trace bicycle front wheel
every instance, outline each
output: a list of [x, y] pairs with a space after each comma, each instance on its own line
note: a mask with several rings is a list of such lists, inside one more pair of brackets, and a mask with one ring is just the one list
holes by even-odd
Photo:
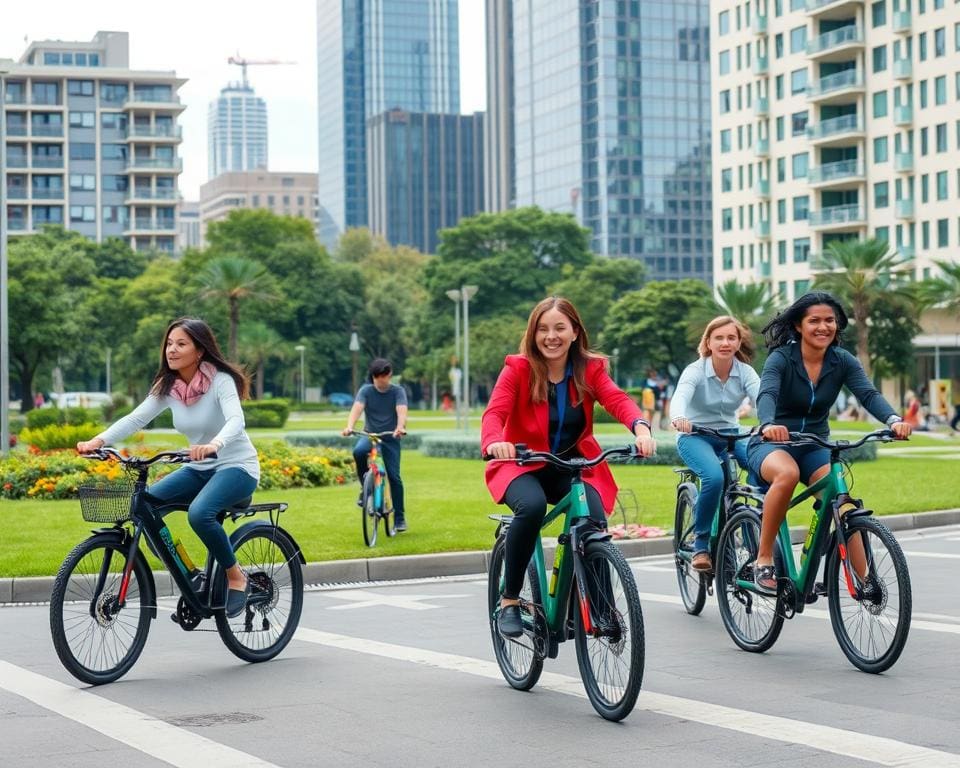
[[705, 605], [706, 595], [705, 577], [691, 567], [691, 561], [695, 545], [694, 512], [695, 499], [692, 487], [682, 487], [678, 490], [675, 515], [674, 539], [675, 563], [680, 594], [686, 611], [692, 615], [698, 615]]
[[364, 479], [361, 501], [362, 509], [362, 522], [364, 542], [368, 547], [372, 547], [376, 544], [378, 523], [378, 512], [375, 501], [375, 478], [372, 470], [369, 470]]
[[912, 615], [912, 593], [907, 563], [899, 544], [888, 528], [872, 517], [857, 517], [845, 522], [847, 537], [847, 552], [850, 557], [858, 539], [866, 556], [867, 571], [861, 600], [851, 595], [836, 546], [831, 550], [826, 572], [830, 618], [835, 635], [845, 655], [860, 670], [871, 673], [880, 673], [890, 668], [898, 659], [906, 643]]
[[279, 654], [292, 638], [300, 619], [303, 601], [303, 577], [299, 551], [294, 543], [282, 530], [267, 525], [251, 525], [235, 544], [235, 553], [237, 561], [246, 573], [251, 589], [247, 605], [241, 615], [230, 619], [223, 610], [216, 612], [217, 629], [225, 645], [238, 657], [249, 662], [260, 662], [268, 660]]
[[58, 657], [69, 672], [84, 683], [95, 685], [113, 682], [129, 671], [143, 650], [150, 627], [152, 595], [149, 586], [151, 579], [148, 566], [141, 556], [136, 556], [124, 603], [120, 606], [119, 595], [127, 554], [118, 541], [94, 537], [77, 545], [62, 564], [55, 579], [50, 604], [50, 621], [52, 638]]
[[595, 542], [587, 547], [583, 562], [587, 582], [586, 591], [592, 608], [587, 608], [596, 623], [588, 634], [584, 624], [584, 606], [574, 606], [577, 617], [575, 635], [578, 664], [587, 695], [596, 711], [607, 720], [618, 721], [626, 717], [633, 709], [641, 687], [644, 668], [645, 648], [644, 627], [639, 595], [631, 569], [618, 548], [610, 542]]
[[491, 633], [496, 659], [504, 677], [511, 686], [519, 690], [530, 690], [538, 681], [542, 672], [544, 651], [546, 644], [546, 628], [542, 613], [537, 613], [542, 607], [540, 588], [535, 567], [532, 562], [528, 565], [520, 595], [522, 603], [521, 614], [525, 633], [517, 638], [507, 638], [500, 633], [497, 626], [502, 590], [505, 555], [505, 537], [500, 535], [492, 551], [488, 579], [488, 613]]
[[723, 529], [718, 546], [718, 562], [716, 574], [718, 605], [724, 625], [730, 636], [740, 648], [753, 652], [764, 652], [776, 642], [783, 625], [784, 617], [778, 610], [778, 599], [741, 586], [738, 582], [752, 581], [760, 535], [760, 515], [752, 509], [742, 509], [733, 515]]

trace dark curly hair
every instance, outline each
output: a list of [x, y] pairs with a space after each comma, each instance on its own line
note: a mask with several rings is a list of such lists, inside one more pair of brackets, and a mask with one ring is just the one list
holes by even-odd
[[805, 294], [794, 301], [789, 307], [778, 314], [762, 330], [768, 349], [772, 350], [799, 339], [798, 327], [810, 307], [817, 305], [827, 305], [833, 309], [836, 319], [837, 332], [831, 345], [840, 345], [842, 331], [849, 325], [847, 314], [836, 298], [829, 293], [821, 291], [813, 291]]

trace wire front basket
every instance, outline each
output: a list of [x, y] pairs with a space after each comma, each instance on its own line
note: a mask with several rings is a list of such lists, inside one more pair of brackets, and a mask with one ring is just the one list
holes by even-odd
[[134, 488], [134, 481], [109, 482], [104, 480], [92, 480], [78, 487], [78, 495], [80, 502], [83, 519], [89, 522], [112, 523], [122, 522], [130, 519], [131, 504]]

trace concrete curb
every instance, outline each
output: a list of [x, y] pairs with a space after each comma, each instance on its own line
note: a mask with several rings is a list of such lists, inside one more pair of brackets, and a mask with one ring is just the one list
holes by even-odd
[[[397, 580], [458, 575], [485, 574], [488, 568], [489, 551], [474, 551], [370, 558], [308, 563], [304, 569], [305, 584], [333, 584]], [[49, 600], [53, 585], [54, 576], [0, 578], [0, 604], [15, 603], [45, 602]], [[886, 526], [895, 531], [960, 524], [960, 509], [885, 516], [880, 519]], [[668, 554], [673, 551], [672, 536], [647, 539], [619, 540], [615, 541], [626, 558], [632, 558]], [[154, 571], [158, 596], [165, 597], [177, 594], [172, 578], [166, 571]], [[792, 543], [800, 543], [805, 539], [807, 527], [792, 527], [791, 534]], [[545, 558], [548, 563], [552, 560], [553, 548], [545, 547]]]

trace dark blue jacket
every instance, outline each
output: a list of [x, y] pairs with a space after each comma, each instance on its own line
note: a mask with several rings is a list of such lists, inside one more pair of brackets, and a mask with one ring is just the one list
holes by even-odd
[[882, 422], [886, 423], [889, 417], [897, 414], [868, 379], [859, 361], [851, 353], [836, 345], [830, 347], [826, 353], [816, 387], [812, 384], [803, 363], [800, 343], [793, 342], [772, 351], [762, 370], [757, 406], [758, 417], [761, 425], [776, 424], [785, 426], [791, 431], [812, 432], [825, 438], [829, 436], [828, 414], [844, 384], [854, 394], [861, 406]]

